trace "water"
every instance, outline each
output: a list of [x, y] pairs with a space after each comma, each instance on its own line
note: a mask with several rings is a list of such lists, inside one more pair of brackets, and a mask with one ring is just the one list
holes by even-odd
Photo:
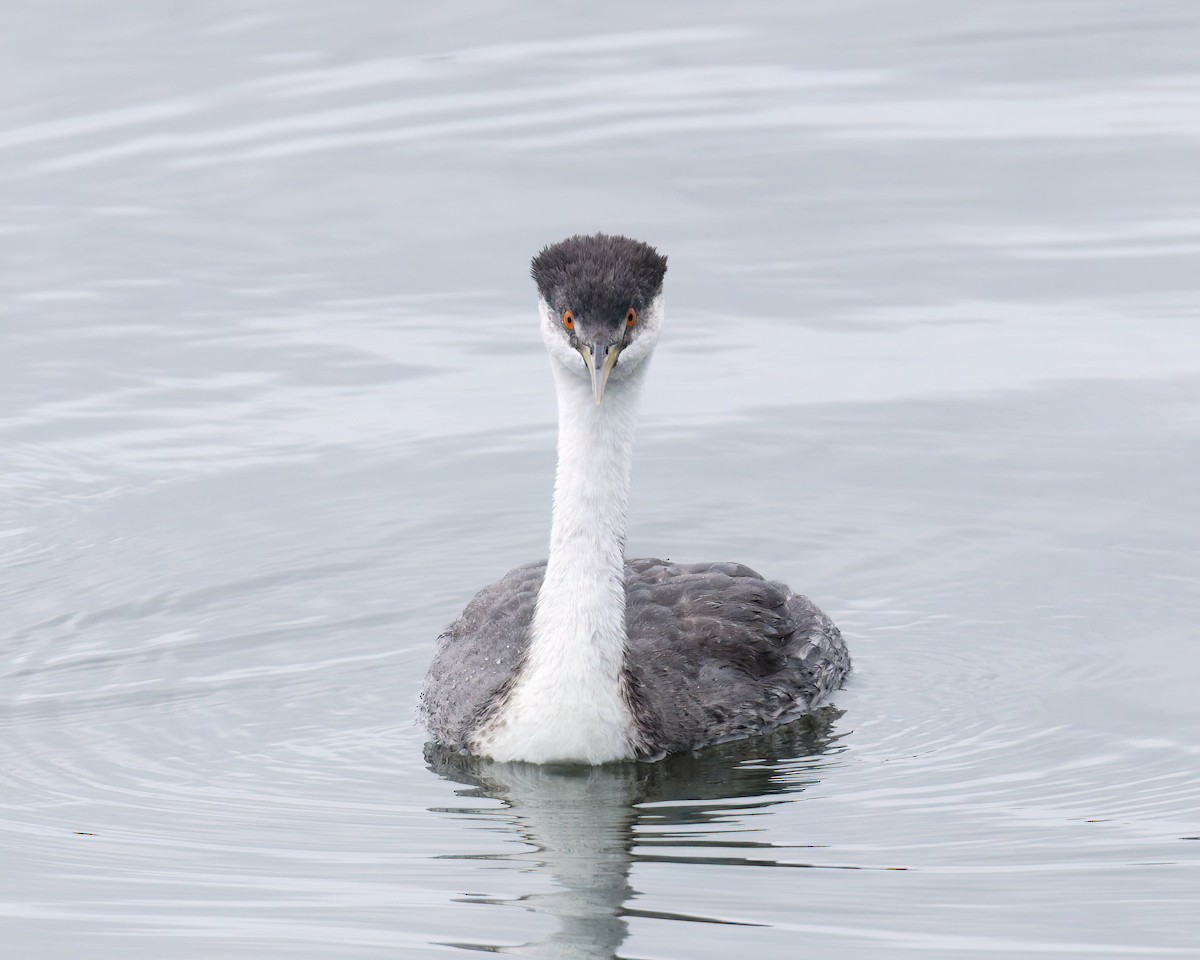
[[[405, 10], [386, 4], [205, 3], [184, 8], [135, 3], [26, 6], [5, 18], [0, 95], [0, 485], [0, 603], [0, 929], [12, 957], [316, 958], [461, 956], [490, 951], [554, 957], [1200, 956], [1200, 588], [1200, 351], [1195, 292], [1200, 269], [1200, 19], [1191, 3], [862, 3], [563, 9], [486, 3]], [[527, 260], [541, 245], [581, 229], [624, 230], [669, 252], [669, 326], [648, 385], [632, 507], [631, 553], [740, 561], [804, 588], [848, 634], [857, 669], [833, 710], [786, 734], [658, 764], [589, 771], [502, 767], [424, 753], [412, 706], [435, 636], [482, 583], [545, 551], [552, 466], [553, 394], [536, 334]]]

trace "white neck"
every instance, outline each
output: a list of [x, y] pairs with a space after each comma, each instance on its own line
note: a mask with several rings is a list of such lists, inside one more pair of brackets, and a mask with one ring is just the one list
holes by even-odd
[[624, 570], [624, 547], [637, 402], [646, 364], [641, 362], [627, 376], [610, 381], [601, 404], [595, 404], [589, 380], [552, 359], [559, 410], [558, 460], [550, 550], [546, 573], [539, 593], [524, 665], [502, 713], [480, 736], [473, 748], [498, 760], [521, 760], [539, 763], [561, 761], [600, 763], [634, 756], [636, 731], [624, 693], [622, 674], [626, 642]]

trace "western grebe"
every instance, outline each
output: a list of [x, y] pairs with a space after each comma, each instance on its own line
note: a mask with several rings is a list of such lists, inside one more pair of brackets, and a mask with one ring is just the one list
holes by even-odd
[[806, 598], [736, 562], [682, 563], [624, 557], [635, 421], [640, 389], [663, 325], [666, 258], [644, 243], [618, 235], [573, 236], [545, 248], [531, 261], [537, 287], [542, 337], [551, 360], [558, 402], [558, 453], [549, 559], [516, 568], [478, 594], [441, 636], [421, 694], [420, 715], [437, 743], [503, 761], [601, 763], [662, 755], [766, 732], [811, 710], [842, 683], [851, 663], [841, 634], [827, 616]]

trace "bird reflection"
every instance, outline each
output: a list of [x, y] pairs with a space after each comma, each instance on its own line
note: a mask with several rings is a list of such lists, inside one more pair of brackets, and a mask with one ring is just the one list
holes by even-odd
[[[627, 936], [629, 916], [663, 916], [629, 906], [635, 893], [628, 879], [634, 862], [738, 862], [720, 851], [745, 851], [758, 845], [743, 840], [721, 841], [673, 828], [709, 825], [781, 802], [816, 782], [821, 764], [813, 759], [832, 752], [837, 739], [831, 727], [841, 712], [830, 706], [766, 736], [714, 746], [694, 754], [670, 756], [656, 763], [627, 763], [598, 766], [503, 763], [461, 754], [430, 743], [425, 750], [430, 768], [447, 779], [469, 786], [458, 796], [499, 800], [509, 813], [503, 820], [533, 851], [504, 857], [480, 854], [479, 859], [514, 861], [534, 868], [554, 881], [556, 892], [521, 897], [522, 907], [555, 918], [558, 928], [546, 939], [516, 947], [459, 942], [452, 946], [479, 951], [574, 960], [613, 960]], [[455, 815], [478, 815], [496, 824], [495, 808], [455, 809]], [[698, 857], [698, 849], [712, 852]]]

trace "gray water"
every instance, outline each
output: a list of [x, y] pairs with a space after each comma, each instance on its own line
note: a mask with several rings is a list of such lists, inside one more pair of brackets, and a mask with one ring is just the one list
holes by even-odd
[[[519, 956], [660, 958], [1200, 956], [1200, 318], [1200, 11], [1180, 2], [849, 2], [567, 6], [134, 1], [13, 6], [0, 29], [0, 563], [0, 937], [12, 958], [419, 958], [501, 951]], [[777, 736], [648, 765], [549, 770], [426, 754], [412, 707], [436, 635], [481, 585], [545, 551], [553, 463], [554, 399], [537, 331], [527, 260], [542, 244], [595, 228], [630, 233], [670, 254], [668, 327], [646, 393], [631, 520], [631, 554], [743, 561], [810, 594], [847, 633], [856, 670], [834, 709]]]

